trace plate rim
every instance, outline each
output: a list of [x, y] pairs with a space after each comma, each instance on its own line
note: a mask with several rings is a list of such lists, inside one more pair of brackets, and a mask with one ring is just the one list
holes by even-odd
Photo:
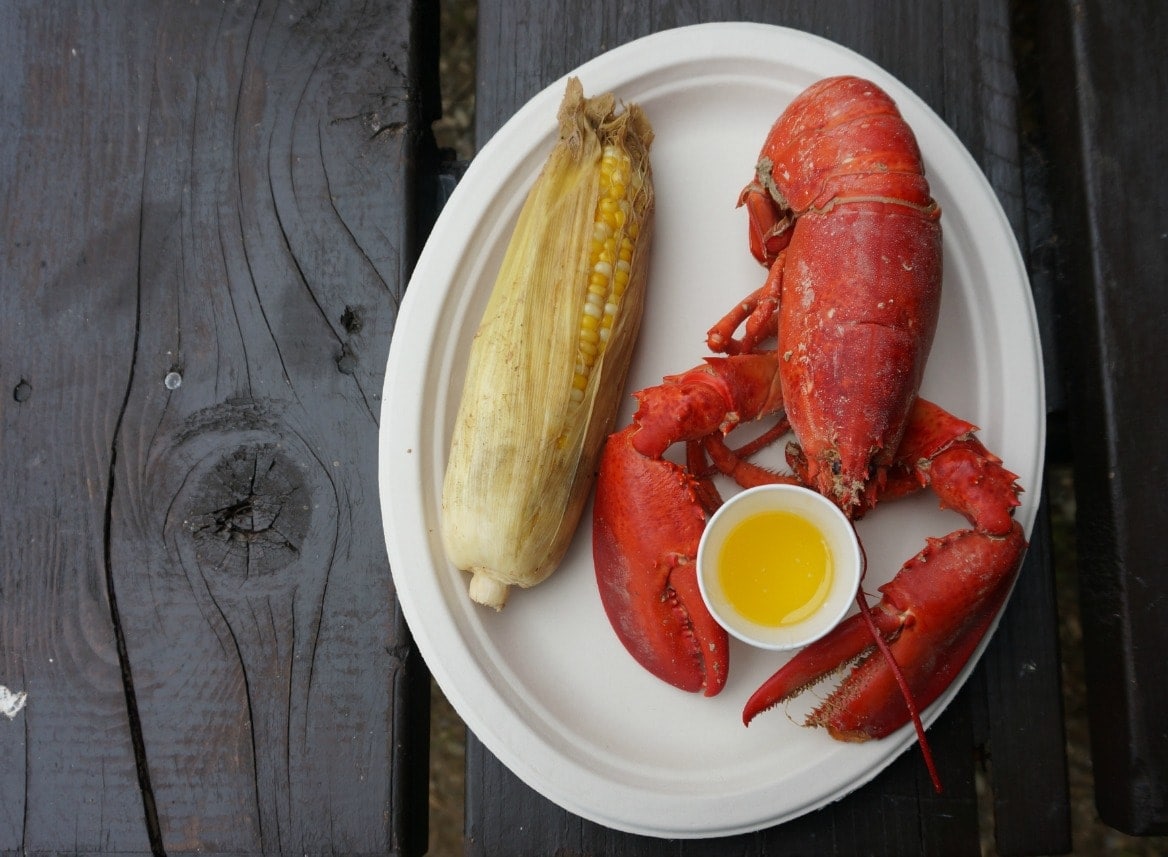
[[[503, 174], [513, 174], [512, 157], [528, 123], [539, 116], [551, 138], [553, 114], [569, 75], [602, 80], [633, 58], [659, 49], [674, 59], [658, 64], [656, 71], [718, 57], [737, 59], [723, 52], [725, 44], [752, 45], [761, 41], [774, 50], [776, 42], [796, 42], [804, 49], [821, 52], [867, 76], [889, 91], [900, 106], [933, 118], [929, 132], [947, 137], [946, 147], [967, 161], [967, 167], [985, 187], [997, 228], [1007, 235], [1012, 267], [1025, 287], [1023, 298], [1029, 313], [1030, 340], [1037, 391], [1032, 403], [1038, 453], [1037, 475], [1040, 480], [1045, 462], [1041, 451], [1045, 440], [1045, 391], [1036, 313], [1025, 265], [1011, 226], [991, 185], [955, 133], [921, 98], [880, 66], [852, 50], [820, 36], [777, 25], [733, 21], [691, 25], [653, 33], [609, 50], [555, 80], [534, 96], [485, 143], [455, 190], [444, 212], [480, 190], [478, 163], [508, 162]], [[558, 787], [554, 776], [539, 768], [527, 743], [520, 754], [514, 742], [537, 740], [529, 725], [524, 729], [514, 723], [488, 723], [479, 715], [476, 705], [459, 693], [459, 678], [451, 674], [437, 650], [439, 646], [431, 634], [410, 579], [394, 573], [394, 584], [403, 614], [434, 677], [460, 716], [482, 743], [525, 783], [569, 812], [615, 829], [658, 837], [702, 838], [748, 832], [778, 824], [831, 803], [875, 777], [916, 741], [910, 729], [881, 742], [888, 751], [859, 778], [796, 811], [732, 825], [711, 824], [695, 819], [690, 825], [646, 823], [643, 810], [639, 821], [605, 811]], [[379, 436], [379, 478], [383, 523], [392, 572], [410, 561], [399, 553], [398, 517], [394, 514], [403, 494], [390, 483], [416, 468], [421, 479], [422, 450], [397, 448], [401, 441], [415, 437], [404, 430], [402, 410], [390, 408], [400, 388], [416, 385], [416, 379], [409, 379], [405, 359], [416, 317], [440, 309], [449, 295], [438, 290], [406, 287], [387, 361]], [[991, 630], [966, 669], [926, 715], [930, 724], [958, 691], [978, 661], [992, 634]], [[439, 251], [432, 239], [423, 249], [409, 283], [425, 279]], [[1032, 504], [1022, 525], [1030, 534], [1036, 512]], [[543, 746], [534, 756], [559, 754], [538, 736]], [[623, 784], [604, 782], [605, 787], [621, 793]], [[635, 792], [619, 800], [646, 797]], [[444, 219], [441, 214], [430, 239]]]

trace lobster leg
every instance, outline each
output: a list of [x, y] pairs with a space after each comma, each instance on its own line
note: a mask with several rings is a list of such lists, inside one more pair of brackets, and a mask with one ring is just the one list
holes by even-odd
[[[714, 352], [734, 355], [753, 351], [760, 343], [777, 334], [784, 265], [784, 260], [781, 253], [772, 266], [764, 283], [716, 323], [707, 333], [707, 346]], [[736, 340], [732, 334], [745, 322], [743, 337]]]
[[[895, 465], [935, 490], [944, 505], [962, 512], [974, 527], [931, 540], [880, 590], [883, 597], [870, 613], [905, 681], [915, 706], [921, 710], [933, 702], [966, 664], [1003, 605], [1027, 545], [1020, 525], [1010, 517], [1019, 490], [1012, 475], [972, 435], [973, 428], [929, 402], [917, 401]], [[872, 633], [862, 615], [847, 619], [833, 632], [800, 652], [757, 690], [744, 707], [744, 723], [858, 659], [858, 665], [808, 718], [808, 725], [825, 726], [833, 736], [844, 741], [884, 737], [909, 722], [910, 714], [894, 669], [875, 649]]]

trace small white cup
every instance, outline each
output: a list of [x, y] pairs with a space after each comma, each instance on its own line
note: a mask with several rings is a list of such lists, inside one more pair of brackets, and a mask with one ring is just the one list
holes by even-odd
[[[714, 619], [736, 638], [756, 647], [773, 650], [793, 649], [807, 645], [831, 631], [846, 615], [856, 596], [862, 572], [861, 548], [853, 525], [831, 501], [813, 490], [791, 485], [778, 484], [760, 486], [745, 490], [727, 500], [710, 519], [700, 541], [697, 557], [697, 573], [701, 594]], [[724, 541], [737, 524], [749, 516], [768, 511], [787, 511], [801, 516], [823, 533], [831, 557], [833, 572], [829, 590], [822, 604], [810, 615], [795, 623], [772, 626], [758, 624], [744, 617], [729, 604], [718, 579], [718, 559]], [[781, 550], [783, 545], [776, 543], [776, 550]]]

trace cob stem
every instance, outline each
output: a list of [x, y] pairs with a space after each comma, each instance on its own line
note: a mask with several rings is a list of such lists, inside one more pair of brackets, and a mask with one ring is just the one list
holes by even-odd
[[489, 571], [482, 569], [471, 569], [473, 574], [469, 586], [469, 595], [474, 602], [500, 611], [506, 602], [510, 587], [491, 576]]

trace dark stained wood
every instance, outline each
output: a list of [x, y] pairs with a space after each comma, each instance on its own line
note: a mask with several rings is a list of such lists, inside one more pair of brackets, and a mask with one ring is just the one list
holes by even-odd
[[[426, 840], [427, 677], [394, 602], [376, 495], [376, 438], [382, 371], [403, 287], [430, 216], [426, 125], [434, 116], [435, 4], [390, 0], [303, 5], [291, 1], [48, 4], [15, 0], [0, 8], [0, 688], [28, 694], [26, 707], [0, 720], [0, 853], [421, 854]], [[1083, 611], [1097, 798], [1103, 820], [1132, 834], [1168, 834], [1168, 691], [1163, 672], [1165, 582], [1154, 537], [1164, 530], [1164, 358], [1166, 150], [1158, 122], [1168, 95], [1162, 52], [1166, 11], [1148, 0], [1117, 9], [1094, 0], [869, 3], [743, 0], [591, 4], [488, 0], [481, 3], [476, 130], [481, 144], [535, 91], [597, 53], [658, 29], [710, 20], [760, 20], [809, 30], [860, 51], [908, 83], [952, 126], [989, 177], [1024, 249], [1039, 310], [1055, 458], [1073, 446], [1079, 507]], [[466, 843], [469, 854], [978, 854], [977, 766], [991, 788], [997, 854], [1063, 853], [1071, 847], [1046, 505], [1021, 580], [995, 639], [969, 685], [929, 733], [948, 791], [934, 795], [915, 749], [846, 800], [776, 829], [714, 841], [663, 842], [608, 830], [565, 813], [523, 785], [469, 737]]]
[[[983, 750], [992, 796], [995, 844], [999, 854], [1063, 853], [1071, 850], [1071, 818], [1061, 682], [1055, 583], [1049, 510], [1043, 497], [1021, 578], [993, 641], [971, 679], [969, 697], [973, 705], [977, 743]], [[1017, 232], [1027, 267], [1038, 315], [1045, 370], [1048, 420], [1047, 467], [1065, 463], [1065, 398], [1054, 315], [1062, 266], [1053, 218], [1051, 176], [1040, 145], [1036, 76], [1042, 60], [1032, 44], [1038, 23], [1031, 3], [1014, 3], [1011, 20], [1012, 63], [998, 62], [998, 89], [1017, 106], [1016, 124], [999, 127], [997, 148], [1011, 153], [1005, 160], [1020, 166], [1019, 175], [1000, 180], [1016, 190], [999, 196]]]
[[[28, 694], [26, 707], [12, 720], [0, 719], [0, 850], [99, 850], [112, 840], [128, 850], [149, 851], [115, 637], [107, 601], [104, 537], [111, 451], [121, 399], [113, 390], [124, 392], [135, 329], [133, 305], [137, 265], [136, 213], [141, 201], [141, 135], [134, 126], [148, 93], [132, 81], [148, 76], [152, 49], [125, 38], [122, 25], [105, 20], [95, 9], [33, 11], [6, 3], [0, 10], [3, 73], [0, 145], [4, 242], [0, 247], [0, 286], [4, 291], [4, 311], [0, 316], [0, 433], [0, 504], [0, 685]], [[100, 81], [123, 96], [119, 111], [98, 110]], [[102, 191], [86, 192], [85, 169], [100, 177]], [[110, 44], [111, 51], [94, 56], [93, 42]], [[94, 110], [69, 109], [92, 98]]]
[[1057, 213], [1069, 264], [1061, 307], [1071, 436], [1075, 459], [1081, 610], [1096, 804], [1103, 821], [1123, 831], [1139, 835], [1168, 834], [1168, 675], [1164, 668], [1168, 582], [1161, 540], [1168, 528], [1164, 489], [1168, 460], [1163, 434], [1168, 421], [1168, 352], [1162, 343], [1168, 312], [1168, 148], [1163, 143], [1162, 118], [1168, 106], [1168, 70], [1163, 61], [1168, 35], [1168, 8], [1152, 0], [1119, 6], [1100, 2], [1045, 3], [1041, 47], [1046, 60], [1042, 94], [1062, 204]]
[[420, 102], [416, 12], [407, 0], [373, 3], [11, 3], [0, 6], [0, 224], [0, 278], [5, 310], [0, 316], [0, 684], [29, 693], [27, 705], [14, 719], [0, 718], [0, 851], [5, 853], [418, 854], [426, 839], [427, 678], [394, 600], [380, 522], [376, 462], [382, 376], [397, 309], [416, 250], [414, 205]]
[[[473, 738], [469, 736], [466, 826], [469, 854], [598, 854], [977, 853], [979, 832], [972, 791], [975, 765], [984, 759], [994, 792], [998, 853], [1063, 853], [1071, 848], [1058, 669], [1057, 628], [1048, 554], [1040, 543], [1027, 559], [1016, 593], [985, 659], [964, 692], [929, 733], [946, 776], [946, 795], [933, 796], [916, 751], [903, 757], [871, 785], [820, 812], [772, 830], [715, 842], [664, 843], [609, 831], [556, 808], [522, 784]], [[1005, 1], [964, 4], [888, 3], [647, 2], [637, 5], [483, 1], [479, 5], [476, 134], [480, 147], [532, 94], [599, 52], [657, 30], [712, 20], [749, 20], [791, 26], [833, 39], [882, 65], [922, 96], [957, 133], [989, 177], [1028, 258], [1042, 249], [1051, 232], [1048, 220], [1031, 221], [1036, 197], [1042, 199], [1044, 175], [1025, 177], [1012, 40], [1011, 6]], [[1056, 362], [1046, 366], [1053, 404], [1062, 401]], [[1052, 349], [1053, 327], [1043, 322], [1044, 347]], [[1045, 308], [1050, 286], [1047, 278], [1038, 305]], [[1045, 510], [1035, 538], [1046, 539]], [[1036, 771], [1042, 771], [1043, 786], [1035, 789]]]
[[1044, 500], [1039, 509], [1022, 575], [993, 640], [964, 693], [974, 710], [976, 745], [982, 749], [991, 794], [996, 851], [1001, 855], [1059, 854], [1072, 850], [1067, 760], [1063, 747], [1065, 735], [1057, 643], [1058, 617], [1050, 606], [1055, 599], [1049, 513]]
[[[783, 857], [811, 854], [864, 854], [883, 857], [920, 853], [978, 856], [977, 809], [972, 768], [968, 761], [971, 731], [967, 707], [955, 705], [945, 712], [928, 734], [941, 766], [947, 792], [936, 795], [917, 750], [905, 754], [876, 780], [836, 803], [783, 825], [747, 835], [690, 840], [664, 840], [611, 830], [564, 811], [519, 781], [471, 735], [468, 739], [466, 829], [467, 854], [536, 857], [552, 853], [638, 857], [666, 854], [678, 857], [720, 857], [724, 855]], [[966, 756], [964, 765], [955, 761]]]

